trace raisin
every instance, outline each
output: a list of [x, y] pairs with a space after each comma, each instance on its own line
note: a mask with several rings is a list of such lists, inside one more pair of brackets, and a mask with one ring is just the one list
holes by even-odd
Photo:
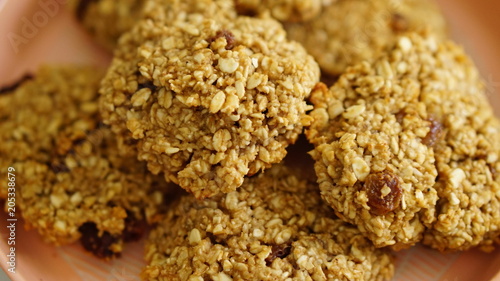
[[427, 120], [430, 122], [430, 131], [422, 141], [422, 143], [429, 147], [435, 147], [437, 143], [443, 139], [444, 135], [443, 125], [439, 121], [432, 117]]
[[119, 240], [108, 232], [104, 232], [99, 238], [99, 231], [95, 223], [91, 222], [87, 222], [82, 225], [78, 229], [82, 236], [81, 235], [80, 241], [83, 247], [88, 251], [92, 253], [96, 256], [100, 258], [108, 258], [119, 255], [119, 254], [112, 251], [109, 248]]
[[403, 125], [403, 122], [406, 115], [406, 112], [403, 110], [401, 110], [395, 114], [395, 117], [398, 123], [402, 125]]
[[493, 164], [488, 164], [488, 166], [492, 175], [493, 179], [496, 180], [498, 175], [498, 171], [497, 170]]
[[157, 88], [153, 83], [152, 81], [147, 81], [143, 83], [139, 83], [138, 86], [138, 90], [140, 90], [146, 88], [150, 89], [153, 92], [155, 92]]
[[[366, 191], [368, 198], [368, 204], [370, 207], [370, 213], [377, 215], [384, 215], [390, 212], [395, 210], [399, 205], [401, 200], [402, 194], [402, 190], [399, 178], [395, 175], [389, 172], [382, 172], [380, 173], [372, 174], [367, 177], [363, 185], [363, 189]], [[389, 187], [390, 192], [384, 196], [383, 196], [382, 192], [385, 187]]]
[[124, 144], [127, 145], [137, 145], [139, 141], [136, 139], [130, 138], [128, 138], [124, 140]]
[[90, 4], [94, 2], [98, 2], [98, 0], [83, 0], [79, 1], [76, 11], [76, 15], [78, 20], [82, 21], [87, 11]]
[[275, 245], [272, 246], [272, 250], [269, 256], [265, 259], [267, 267], [268, 265], [269, 267], [276, 258], [280, 258], [282, 259], [289, 255], [291, 252], [291, 245], [292, 244], [288, 243], [287, 244]]
[[0, 88], [0, 94], [5, 94], [13, 91], [17, 89], [20, 85], [26, 81], [33, 79], [33, 76], [30, 74], [26, 74], [20, 79], [16, 82], [10, 85], [3, 87]]
[[[110, 125], [108, 125], [101, 121], [100, 120], [97, 124], [97, 129], [107, 129], [111, 128]], [[99, 116], [96, 118], [94, 119], [100, 119]]]
[[85, 143], [87, 139], [84, 137], [78, 137], [73, 140], [72, 141], [73, 146], [79, 146]]
[[239, 16], [255, 17], [259, 15], [258, 14], [256, 8], [249, 7], [248, 5], [244, 5], [239, 3], [239, 1], [235, 1], [235, 8]]
[[127, 216], [125, 219], [125, 228], [122, 235], [124, 242], [128, 242], [135, 241], [139, 240], [143, 235], [145, 230], [145, 225], [143, 221], [137, 219], [133, 214], [133, 213], [127, 210]]
[[402, 32], [404, 32], [408, 30], [409, 26], [407, 19], [402, 15], [397, 13], [394, 13], [392, 16], [390, 24], [392, 30], [397, 33]]
[[70, 172], [70, 170], [68, 166], [64, 163], [59, 161], [53, 161], [55, 162], [51, 162], [49, 165], [52, 171], [56, 174], [61, 173], [65, 173]]
[[336, 83], [339, 80], [340, 76], [338, 75], [331, 75], [324, 73], [322, 73], [320, 80], [320, 82], [325, 84], [326, 85], [332, 85]]
[[225, 49], [228, 50], [230, 50], [234, 48], [235, 47], [235, 43], [236, 41], [234, 36], [230, 31], [226, 30], [219, 30], [214, 37], [209, 40], [210, 44], [219, 38], [220, 38], [224, 37], [226, 41], [226, 45]]

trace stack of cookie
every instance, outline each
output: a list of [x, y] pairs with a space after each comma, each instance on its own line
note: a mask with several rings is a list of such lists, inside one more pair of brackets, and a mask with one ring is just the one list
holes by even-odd
[[[391, 252], [421, 243], [441, 251], [464, 250], [474, 247], [492, 251], [500, 234], [500, 123], [489, 104], [478, 71], [462, 49], [447, 39], [446, 22], [431, 1], [402, 0], [272, 1], [220, 0], [74, 1], [69, 2], [77, 17], [101, 43], [113, 52], [114, 58], [106, 73], [85, 67], [44, 67], [33, 77], [0, 94], [1, 165], [13, 165], [23, 176], [19, 188], [20, 207], [28, 226], [35, 228], [49, 243], [62, 244], [80, 240], [86, 249], [105, 259], [121, 254], [123, 242], [139, 238], [145, 224], [152, 226], [146, 245], [147, 266], [140, 277], [146, 280], [390, 280], [395, 270]], [[311, 146], [295, 143], [303, 132]], [[178, 192], [177, 185], [188, 193]]]

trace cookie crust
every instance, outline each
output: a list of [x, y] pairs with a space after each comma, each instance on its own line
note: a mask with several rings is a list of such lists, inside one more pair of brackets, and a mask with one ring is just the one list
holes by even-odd
[[311, 99], [316, 108], [310, 115], [315, 119], [306, 134], [316, 148], [311, 153], [316, 162], [315, 167], [323, 197], [344, 220], [355, 224], [378, 246], [393, 245], [395, 249], [409, 246], [423, 239], [424, 243], [440, 250], [463, 250], [480, 245], [491, 245], [494, 237], [498, 236], [499, 221], [499, 178], [493, 172], [499, 164], [498, 156], [499, 121], [494, 115], [484, 92], [484, 86], [476, 68], [460, 47], [450, 42], [439, 43], [432, 37], [425, 37], [415, 34], [401, 36], [388, 53], [372, 64], [363, 63], [351, 68], [328, 91], [325, 86], [316, 90]]
[[353, 66], [365, 60], [372, 61], [381, 55], [386, 47], [392, 45], [398, 36], [406, 32], [426, 32], [443, 39], [447, 37], [447, 28], [445, 20], [441, 13], [432, 0], [406, 0], [398, 1], [376, 0], [338, 0], [324, 6], [319, 15], [304, 23], [290, 24], [285, 25], [290, 39], [300, 42], [318, 62], [324, 74], [336, 77], [342, 74], [348, 66]]
[[144, 21], [124, 37], [101, 88], [102, 97], [101, 108], [106, 123], [110, 124], [118, 134], [130, 134], [137, 139], [140, 159], [148, 162], [149, 169], [154, 173], [164, 172], [167, 180], [175, 182], [199, 198], [212, 196], [220, 192], [228, 193], [242, 184], [244, 176], [254, 174], [282, 160], [286, 153], [286, 147], [295, 141], [309, 119], [305, 113], [308, 108], [305, 99], [319, 78], [319, 67], [299, 44], [287, 40], [286, 35], [280, 24], [272, 19], [259, 19], [240, 17], [228, 21], [208, 19], [192, 14], [188, 19], [178, 21], [167, 27], [154, 21]]
[[167, 214], [164, 220], [150, 234], [146, 247], [146, 259], [149, 264], [142, 273], [142, 278], [149, 280], [328, 280], [389, 280], [393, 273], [392, 257], [384, 250], [375, 248], [356, 228], [341, 221], [322, 203], [317, 186], [314, 182], [304, 180], [296, 176], [301, 172], [278, 165], [263, 173], [245, 180], [244, 185], [236, 191], [200, 201], [192, 197], [184, 197]]
[[[35, 79], [23, 83], [13, 92], [0, 96], [1, 122], [0, 137], [2, 144], [0, 151], [2, 167], [13, 166], [17, 174], [17, 204], [28, 227], [36, 229], [46, 242], [59, 245], [75, 242], [80, 239], [86, 249], [103, 258], [109, 258], [121, 253], [123, 241], [138, 239], [142, 234], [145, 221], [151, 223], [159, 219], [159, 211], [163, 209], [164, 193], [170, 189], [162, 178], [149, 174], [145, 165], [136, 159], [137, 151], [126, 142], [118, 143], [108, 126], [101, 123], [98, 110], [98, 86], [104, 71], [90, 67], [46, 66], [37, 71]], [[2, 181], [8, 177], [2, 175]]]

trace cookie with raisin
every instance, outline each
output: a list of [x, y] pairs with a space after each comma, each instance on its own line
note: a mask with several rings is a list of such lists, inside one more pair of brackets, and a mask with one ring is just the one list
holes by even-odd
[[311, 99], [316, 108], [310, 115], [315, 119], [306, 134], [315, 147], [311, 153], [316, 162], [315, 167], [323, 197], [343, 220], [356, 224], [378, 247], [390, 245], [397, 249], [412, 245], [419, 241], [441, 250], [464, 250], [474, 246], [486, 246], [498, 235], [499, 219], [499, 181], [493, 172], [499, 164], [498, 156], [499, 121], [493, 114], [484, 91], [484, 85], [474, 65], [461, 48], [450, 42], [439, 43], [431, 36], [425, 37], [412, 33], [400, 37], [387, 53], [372, 63], [364, 62], [348, 69], [331, 88], [318, 87]]
[[[161, 210], [165, 209], [165, 200], [171, 188], [161, 177], [150, 175], [144, 163], [138, 161], [135, 147], [131, 146], [132, 140], [121, 142], [115, 138], [108, 126], [101, 122], [98, 107], [98, 86], [105, 71], [91, 67], [69, 66], [44, 66], [37, 71], [34, 78], [23, 82], [10, 92], [0, 95], [0, 161], [0, 166], [5, 167], [11, 166], [15, 169], [17, 178], [16, 203], [27, 227], [36, 229], [45, 241], [57, 245], [62, 245], [80, 240], [85, 248], [101, 258], [109, 258], [119, 255], [125, 241], [136, 240], [143, 234], [146, 223], [153, 223], [159, 219]], [[7, 178], [2, 167], [2, 181]]]
[[147, 1], [137, 0], [97, 0], [93, 1], [89, 0], [70, 0], [68, 6], [75, 15], [76, 18], [99, 43], [107, 49], [111, 51], [115, 48], [118, 40], [121, 35], [132, 27], [142, 16], [142, 9]]
[[337, 77], [343, 73], [348, 66], [355, 65], [365, 60], [372, 60], [381, 55], [386, 46], [392, 45], [398, 36], [406, 32], [414, 31], [431, 33], [440, 38], [447, 38], [447, 28], [446, 21], [433, 0], [406, 0], [398, 1], [376, 0], [340, 0], [331, 2], [323, 7], [319, 15], [303, 23], [285, 24], [290, 39], [300, 42], [318, 62], [324, 74]]
[[245, 176], [251, 176], [282, 160], [286, 154], [286, 147], [295, 142], [304, 125], [310, 121], [305, 112], [310, 108], [305, 101], [319, 77], [319, 67], [299, 44], [286, 39], [286, 33], [276, 20], [238, 17], [231, 20], [215, 19], [195, 13], [166, 27], [159, 21], [143, 21], [123, 37], [111, 66], [102, 84], [101, 110], [105, 120], [119, 136], [131, 136], [136, 140], [140, 159], [146, 161], [150, 170], [156, 174], [164, 171], [166, 179], [178, 184], [199, 198], [203, 198], [233, 191], [242, 184]]
[[251, 16], [270, 16], [282, 22], [301, 22], [310, 20], [318, 16], [322, 8], [323, 4], [321, 0], [247, 0], [235, 0], [235, 7], [239, 14]]
[[95, 39], [108, 50], [112, 51], [116, 48], [118, 41], [122, 34], [128, 31], [138, 22], [142, 19], [150, 19], [161, 20], [165, 25], [169, 25], [176, 20], [181, 19], [194, 12], [202, 12], [204, 16], [213, 15], [217, 15], [223, 18], [230, 18], [236, 13], [232, 0], [127, 0], [69, 0], [69, 6], [75, 16]]
[[263, 173], [247, 179], [238, 190], [200, 201], [191, 196], [186, 196], [181, 199], [170, 209], [161, 223], [152, 230], [147, 241], [145, 254], [148, 264], [142, 273], [142, 278], [148, 280], [290, 280], [390, 280], [394, 272], [393, 258], [386, 249], [376, 249], [373, 245], [357, 228], [338, 219], [321, 199], [317, 184], [300, 176], [300, 170], [277, 165]]

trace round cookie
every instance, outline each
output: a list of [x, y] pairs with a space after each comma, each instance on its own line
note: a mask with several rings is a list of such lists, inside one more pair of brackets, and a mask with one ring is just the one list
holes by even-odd
[[166, 25], [170, 25], [172, 21], [184, 18], [191, 13], [201, 13], [205, 16], [212, 16], [216, 15], [222, 18], [230, 18], [236, 15], [233, 2], [232, 0], [151, 0], [144, 1], [140, 0], [99, 0], [95, 1], [83, 0], [70, 0], [69, 5], [76, 15], [77, 18], [96, 39], [100, 43], [109, 50], [114, 50], [118, 44], [118, 40], [122, 34], [128, 31], [140, 20], [144, 18], [160, 20]]
[[321, 200], [318, 188], [314, 181], [308, 181], [297, 176], [301, 172], [278, 165], [254, 177], [246, 179], [244, 184], [238, 190], [200, 201], [191, 196], [184, 196], [169, 210], [164, 219], [150, 234], [146, 244], [146, 259], [149, 265], [143, 270], [142, 278], [146, 280], [257, 280], [261, 281], [274, 280], [388, 280], [392, 277], [394, 268], [391, 255], [385, 249], [376, 249], [371, 242], [362, 235], [357, 228], [338, 219]]
[[[424, 103], [432, 119], [431, 134], [426, 138], [431, 140], [435, 155], [438, 177], [435, 187], [438, 193], [436, 221], [425, 234], [423, 243], [439, 250], [465, 250], [478, 245], [485, 250], [493, 249], [493, 240], [500, 235], [500, 176], [497, 171], [500, 171], [500, 121], [495, 116], [487, 98], [485, 84], [475, 66], [462, 49], [450, 43], [439, 46], [432, 67], [421, 72], [440, 82], [430, 81], [424, 85], [420, 99]], [[419, 48], [419, 40], [412, 43]]]
[[154, 173], [164, 172], [167, 180], [175, 182], [199, 198], [209, 197], [221, 192], [226, 193], [234, 190], [242, 184], [244, 176], [254, 174], [282, 160], [286, 153], [286, 147], [295, 141], [309, 119], [305, 113], [309, 107], [304, 100], [319, 78], [319, 67], [298, 43], [287, 41], [286, 35], [280, 24], [272, 19], [259, 19], [244, 17], [235, 18], [230, 21], [207, 19], [197, 14], [192, 14], [184, 20], [177, 21], [168, 26], [156, 21], [143, 21], [130, 32], [123, 36], [112, 64], [102, 84], [101, 110], [106, 123], [111, 125], [116, 133], [125, 136], [131, 134], [138, 142], [139, 158], [148, 162], [148, 168]]
[[[159, 219], [159, 212], [165, 208], [164, 198], [169, 188], [161, 177], [150, 175], [145, 164], [136, 160], [136, 152], [129, 142], [118, 142], [109, 128], [100, 122], [97, 99], [100, 79], [104, 75], [103, 71], [89, 67], [66, 67], [44, 66], [36, 73], [36, 77], [19, 85], [17, 89], [0, 96], [0, 143], [0, 166], [5, 167], [14, 166], [16, 178], [16, 203], [28, 228], [35, 228], [46, 242], [58, 245], [70, 243], [80, 240], [84, 247], [99, 257], [109, 258], [119, 254], [125, 241], [138, 239], [144, 231], [144, 221], [151, 223]], [[1, 180], [7, 179], [6, 171], [2, 167]]]
[[413, 31], [426, 31], [436, 35], [441, 38], [445, 38], [447, 34], [446, 21], [432, 0], [399, 0], [395, 1], [379, 0], [339, 0], [325, 6], [319, 15], [305, 23], [287, 24], [286, 29], [290, 39], [300, 42], [317, 61], [324, 73], [333, 76], [338, 76], [343, 73], [348, 66], [354, 65], [366, 60], [372, 60], [381, 55], [385, 47], [393, 44], [395, 39], [404, 32]]
[[143, 10], [143, 17], [157, 21], [161, 21], [166, 25], [172, 25], [173, 22], [183, 22], [193, 18], [203, 17], [207, 17], [222, 20], [234, 19], [237, 16], [233, 0], [150, 0], [145, 2]]
[[262, 15], [267, 13], [274, 18], [283, 22], [300, 22], [310, 20], [317, 16], [320, 12], [322, 7], [322, 0], [278, 0], [280, 1], [272, 0], [235, 0], [235, 6], [239, 14], [246, 15]]
[[356, 224], [377, 246], [393, 245], [397, 249], [419, 242], [425, 233], [424, 243], [435, 248], [463, 250], [481, 244], [483, 239], [489, 240], [498, 234], [500, 210], [499, 206], [498, 177], [492, 173], [499, 164], [497, 160], [499, 131], [498, 121], [493, 115], [484, 93], [484, 88], [477, 71], [462, 49], [449, 42], [437, 44], [434, 38], [410, 34], [399, 38], [387, 54], [370, 64], [365, 62], [348, 69], [330, 89], [320, 88], [312, 94], [311, 100], [316, 108], [310, 115], [315, 119], [306, 134], [316, 149], [311, 153], [316, 162], [315, 167], [323, 197], [343, 220]]
[[113, 50], [116, 46], [118, 39], [122, 34], [130, 29], [142, 17], [142, 8], [147, 1], [139, 0], [99, 0], [95, 1], [85, 0], [70, 0], [68, 4], [71, 10], [75, 13], [76, 17], [84, 26], [88, 31], [101, 44], [109, 50]]

